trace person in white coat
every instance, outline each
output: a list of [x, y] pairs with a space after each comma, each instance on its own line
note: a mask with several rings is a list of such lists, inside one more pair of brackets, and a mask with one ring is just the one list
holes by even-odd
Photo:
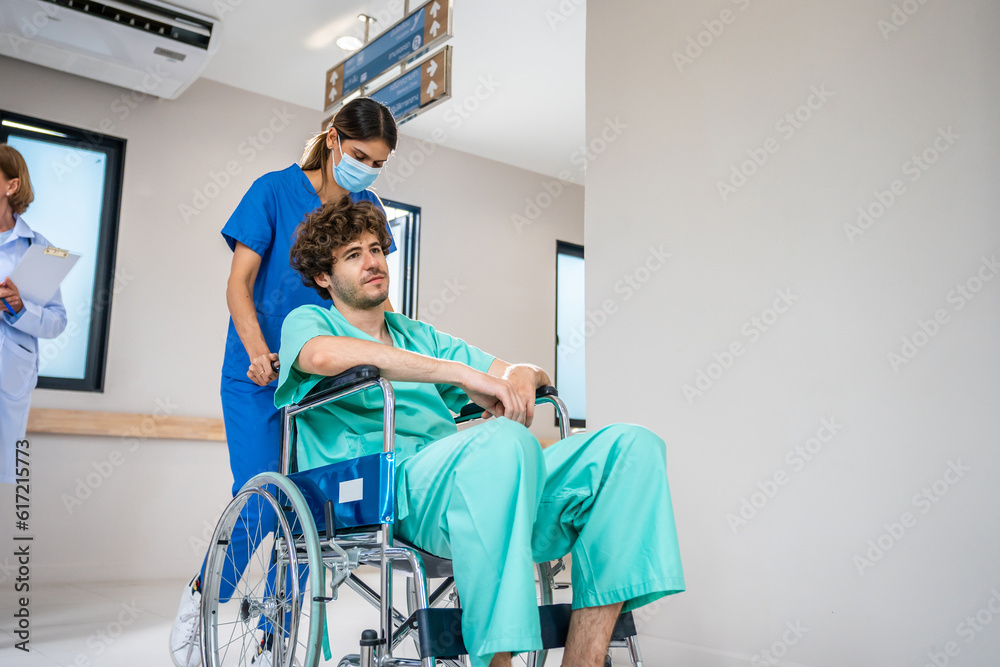
[[15, 450], [17, 441], [25, 438], [31, 394], [37, 382], [38, 372], [38, 338], [57, 338], [66, 327], [67, 317], [59, 289], [45, 305], [23, 300], [18, 287], [8, 278], [32, 244], [50, 245], [46, 238], [31, 229], [21, 216], [34, 199], [26, 162], [18, 151], [6, 144], [0, 144], [0, 277], [4, 278], [0, 285], [0, 354], [0, 482], [13, 483], [15, 475]]

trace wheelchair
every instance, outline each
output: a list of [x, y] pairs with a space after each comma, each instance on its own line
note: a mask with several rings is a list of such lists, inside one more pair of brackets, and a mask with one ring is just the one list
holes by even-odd
[[[300, 403], [282, 409], [281, 473], [265, 472], [248, 481], [224, 511], [211, 539], [202, 589], [202, 654], [205, 667], [255, 664], [261, 634], [271, 639], [273, 665], [311, 667], [332, 659], [328, 638], [326, 608], [345, 584], [378, 610], [377, 628], [362, 631], [358, 652], [341, 658], [338, 667], [433, 667], [438, 663], [457, 667], [467, 665], [461, 627], [461, 606], [452, 574], [451, 561], [429, 554], [395, 537], [394, 396], [392, 386], [374, 366], [360, 366], [321, 381]], [[300, 472], [295, 465], [296, 416], [349, 395], [379, 389], [383, 398], [383, 452]], [[549, 650], [566, 645], [571, 605], [553, 603], [557, 575], [566, 566], [561, 560], [535, 564], [543, 649], [513, 657], [514, 664], [543, 667]], [[618, 617], [610, 647], [627, 649], [631, 665], [642, 666], [633, 616], [627, 611]], [[569, 435], [569, 414], [552, 386], [536, 391], [536, 404], [553, 404], [562, 437]], [[405, 576], [405, 614], [394, 607], [393, 573]], [[483, 410], [471, 402], [455, 418], [458, 425], [482, 419]], [[355, 572], [363, 566], [377, 567], [380, 589], [376, 591]], [[257, 549], [248, 553], [245, 541], [229, 540], [238, 526], [257, 539]], [[420, 658], [397, 657], [393, 654], [409, 638]], [[430, 593], [428, 580], [443, 580]], [[241, 577], [238, 573], [240, 562], [249, 562]]]

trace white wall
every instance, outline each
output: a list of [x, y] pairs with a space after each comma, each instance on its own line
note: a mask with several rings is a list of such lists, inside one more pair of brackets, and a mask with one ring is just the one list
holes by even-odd
[[[178, 101], [138, 100], [130, 92], [0, 57], [0, 90], [7, 110], [127, 138], [128, 144], [117, 261], [118, 285], [112, 312], [106, 386], [103, 394], [37, 390], [33, 398], [34, 407], [220, 418], [219, 375], [228, 316], [224, 293], [231, 255], [218, 231], [256, 176], [296, 162], [306, 139], [320, 127], [320, 113], [205, 80], [197, 81]], [[572, 184], [530, 225], [518, 228], [510, 218], [543, 188], [541, 176], [438, 146], [419, 146], [405, 137], [377, 189], [382, 196], [423, 207], [419, 309], [439, 326], [505, 358], [553, 365], [555, 238], [582, 242], [583, 189]], [[74, 436], [32, 435], [32, 517], [36, 532], [31, 574], [38, 582], [185, 577], [199, 565], [206, 537], [228, 497], [231, 480], [225, 443]], [[10, 576], [11, 557], [0, 556], [0, 583]], [[0, 494], [0, 514], [11, 515], [12, 494]], [[536, 329], [519, 325], [524, 322], [541, 322]], [[0, 539], [13, 529], [5, 522]], [[543, 423], [542, 436], [553, 430]]]
[[[589, 414], [593, 425], [622, 420], [645, 423], [664, 436], [688, 591], [649, 610], [642, 626], [649, 665], [765, 665], [764, 649], [788, 664], [833, 665], [995, 664], [1000, 651], [1000, 621], [973, 631], [965, 617], [993, 620], [1000, 605], [1000, 505], [997, 501], [1000, 304], [998, 207], [1000, 6], [990, 1], [820, 2], [734, 0], [694, 3], [637, 1], [588, 6], [587, 127], [596, 155], [586, 174], [587, 307], [596, 313], [610, 299], [614, 312], [588, 339]], [[899, 193], [878, 220], [850, 239], [845, 230], [857, 217], [897, 180]], [[724, 198], [717, 186], [749, 159], [748, 150], [762, 163]], [[903, 337], [923, 345], [893, 368], [888, 353], [903, 355]], [[936, 162], [923, 172], [906, 164], [925, 151]], [[779, 292], [790, 292], [792, 305], [770, 313]], [[658, 268], [648, 249], [662, 246], [670, 259]], [[803, 445], [818, 450], [809, 461], [791, 452]], [[980, 291], [963, 305], [957, 285]], [[622, 361], [635, 370], [631, 381], [623, 381]], [[743, 501], [758, 503], [737, 522]], [[779, 120], [800, 113], [799, 128]], [[639, 291], [619, 281], [631, 274]], [[754, 317], [770, 321], [755, 333]], [[689, 61], [674, 61], [690, 47]]]
[[[555, 274], [556, 240], [583, 243], [583, 187], [437, 146], [432, 142], [414, 141], [404, 136], [375, 189], [381, 197], [421, 206], [422, 216], [418, 316], [508, 361], [530, 361], [553, 371], [555, 358]], [[447, 123], [438, 136], [446, 136]]]

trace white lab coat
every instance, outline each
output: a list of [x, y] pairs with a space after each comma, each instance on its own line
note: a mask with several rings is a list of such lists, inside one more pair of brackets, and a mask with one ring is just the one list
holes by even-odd
[[[0, 303], [0, 374], [0, 482], [12, 483], [15, 475], [15, 442], [25, 437], [31, 394], [37, 382], [38, 370], [38, 338], [57, 338], [67, 326], [67, 316], [59, 289], [47, 304], [39, 304], [24, 300], [24, 307], [15, 319]], [[32, 244], [50, 245], [46, 238], [32, 230], [20, 216], [15, 214], [15, 226], [12, 233], [0, 247], [0, 278], [7, 279]]]

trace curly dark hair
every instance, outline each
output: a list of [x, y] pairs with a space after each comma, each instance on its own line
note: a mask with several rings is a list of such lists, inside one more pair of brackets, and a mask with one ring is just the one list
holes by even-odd
[[314, 279], [321, 274], [331, 275], [335, 264], [334, 251], [358, 240], [364, 233], [369, 232], [375, 235], [385, 254], [391, 246], [391, 238], [388, 232], [386, 218], [382, 210], [369, 201], [352, 202], [347, 195], [336, 201], [328, 203], [308, 215], [303, 223], [297, 228], [295, 241], [290, 251], [291, 266], [299, 273], [305, 286], [314, 288], [323, 299], [331, 299], [327, 289], [319, 286]]

